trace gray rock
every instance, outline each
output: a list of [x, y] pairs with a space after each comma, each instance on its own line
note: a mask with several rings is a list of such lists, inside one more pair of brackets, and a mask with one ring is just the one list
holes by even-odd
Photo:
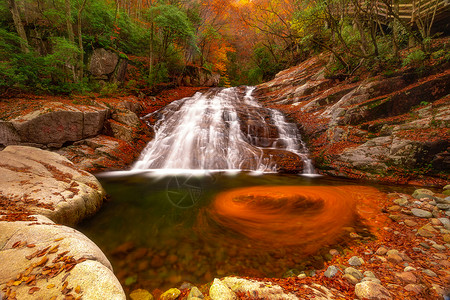
[[430, 191], [432, 190], [424, 189], [417, 189], [413, 192], [412, 197], [413, 197], [417, 199], [420, 199], [419, 195], [434, 195], [434, 192]]
[[357, 280], [361, 280], [364, 277], [362, 273], [358, 270], [352, 267], [347, 267], [344, 271], [345, 274], [349, 274], [356, 278]]
[[332, 265], [327, 268], [327, 269], [324, 273], [325, 276], [329, 278], [330, 278], [336, 275], [339, 270], [336, 266]]
[[356, 284], [355, 288], [355, 292], [356, 296], [360, 299], [392, 299], [392, 298], [389, 292], [386, 288], [379, 284], [375, 282], [371, 281], [365, 281], [360, 283]]
[[432, 217], [432, 213], [428, 211], [422, 209], [414, 208], [410, 210], [412, 211], [411, 212], [414, 216], [422, 218], [430, 218]]
[[438, 204], [436, 205], [437, 207], [438, 208], [442, 210], [449, 210], [450, 208], [450, 204]]
[[115, 53], [107, 50], [103, 48], [99, 48], [94, 50], [90, 59], [88, 68], [90, 73], [95, 76], [100, 76], [112, 74], [116, 68], [117, 64], [119, 60], [119, 56]]
[[351, 257], [348, 261], [348, 263], [352, 266], [359, 266], [363, 264], [364, 262], [365, 261], [361, 258], [356, 256]]
[[450, 219], [448, 218], [439, 218], [437, 219], [441, 222], [445, 229], [450, 230]]

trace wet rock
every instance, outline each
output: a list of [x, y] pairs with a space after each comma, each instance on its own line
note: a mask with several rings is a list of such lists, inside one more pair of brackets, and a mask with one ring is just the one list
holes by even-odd
[[395, 276], [399, 279], [406, 283], [416, 283], [417, 281], [417, 279], [415, 275], [411, 272], [403, 272], [399, 273], [395, 273]]
[[344, 274], [343, 277], [345, 279], [350, 283], [354, 285], [356, 285], [359, 281], [358, 279], [353, 276], [349, 274]]
[[450, 219], [446, 218], [439, 218], [437, 219], [441, 222], [445, 229], [450, 230]]
[[399, 199], [395, 199], [393, 202], [398, 205], [401, 206], [406, 206], [410, 203], [409, 202], [407, 199], [403, 198], [397, 198]]
[[381, 284], [381, 281], [379, 279], [371, 277], [365, 277], [360, 281], [362, 282], [369, 281], [374, 282], [380, 284]]
[[199, 299], [203, 299], [204, 297], [204, 296], [198, 288], [194, 286], [195, 287], [192, 287], [188, 295], [187, 300], [194, 300], [194, 298]]
[[409, 284], [404, 287], [404, 289], [407, 291], [412, 292], [416, 294], [418, 294], [422, 293], [423, 289], [424, 289], [423, 285], [419, 284]]
[[148, 291], [144, 289], [136, 289], [138, 290], [133, 290], [130, 294], [130, 296], [131, 300], [153, 300], [154, 298], [152, 294]]
[[209, 295], [212, 300], [228, 300], [237, 299], [237, 297], [235, 293], [223, 283], [218, 279], [214, 279], [213, 283], [211, 286], [209, 291]]
[[403, 261], [403, 258], [402, 258], [397, 250], [389, 250], [387, 253], [387, 260], [394, 263], [399, 263]]
[[363, 264], [364, 262], [365, 261], [361, 258], [357, 256], [355, 256], [351, 257], [348, 261], [348, 263], [352, 266], [359, 266]]
[[446, 250], [446, 247], [442, 245], [435, 243], [436, 244], [432, 244], [432, 247], [440, 251], [442, 251]]
[[[339, 255], [339, 251], [335, 249], [331, 249], [330, 248], [329, 253], [333, 256]], [[449, 224], [450, 226], [450, 221]]]
[[385, 255], [387, 253], [388, 249], [383, 246], [380, 246], [375, 253], [377, 255]]
[[450, 243], [450, 234], [444, 234], [443, 237], [444, 242], [446, 243]]
[[428, 223], [420, 228], [418, 230], [417, 234], [423, 237], [434, 237], [437, 232], [437, 231], [432, 225]]
[[325, 276], [329, 278], [330, 278], [336, 275], [339, 270], [336, 266], [332, 265], [331, 267], [330, 265], [324, 273]]
[[358, 270], [352, 267], [347, 267], [344, 271], [345, 274], [349, 274], [351, 275], [358, 280], [361, 280], [363, 278], [363, 274]]
[[449, 210], [450, 208], [450, 204], [437, 204], [436, 207], [442, 210]]
[[355, 288], [355, 292], [356, 296], [360, 299], [392, 299], [392, 298], [389, 292], [386, 288], [379, 284], [374, 282], [368, 281], [367, 281], [356, 284]]
[[367, 277], [376, 278], [375, 274], [371, 271], [366, 271], [363, 273], [364, 277]]
[[405, 219], [407, 220], [404, 220], [405, 225], [407, 225], [409, 227], [414, 227], [418, 225], [418, 223], [412, 220], [409, 219]]
[[416, 268], [409, 266], [408, 266], [404, 268], [404, 272], [407, 272], [416, 271]]
[[432, 217], [432, 213], [428, 211], [422, 209], [414, 208], [412, 210], [411, 208], [411, 213], [415, 216], [421, 218], [430, 218]]
[[412, 197], [413, 197], [417, 199], [419, 199], [424, 195], [433, 196], [434, 194], [435, 193], [430, 190], [426, 189], [417, 189], [413, 192]]
[[431, 270], [427, 269], [423, 269], [422, 272], [431, 277], [436, 277], [437, 275], [436, 273]]
[[179, 289], [175, 288], [171, 288], [163, 293], [159, 298], [161, 300], [174, 300], [178, 298], [181, 294], [181, 292]]

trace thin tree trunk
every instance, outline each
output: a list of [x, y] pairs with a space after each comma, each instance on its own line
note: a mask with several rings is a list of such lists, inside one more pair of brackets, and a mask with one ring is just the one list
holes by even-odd
[[81, 22], [81, 18], [82, 12], [84, 9], [87, 0], [84, 0], [78, 11], [77, 29], [78, 31], [78, 43], [80, 52], [79, 67], [79, 78], [80, 82], [83, 78], [84, 74], [84, 53], [82, 37]]
[[16, 30], [18, 34], [21, 39], [20, 44], [21, 49], [23, 53], [27, 53], [29, 52], [27, 36], [23, 26], [17, 6], [15, 0], [8, 0], [9, 8], [11, 12]]

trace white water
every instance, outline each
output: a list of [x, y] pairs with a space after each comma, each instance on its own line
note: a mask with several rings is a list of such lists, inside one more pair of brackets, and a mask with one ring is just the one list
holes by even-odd
[[[291, 152], [299, 156], [303, 162], [304, 173], [313, 175], [314, 169], [308, 156], [307, 150], [295, 125], [287, 122], [282, 114], [274, 110], [263, 108], [251, 95], [254, 88], [247, 88], [244, 92], [236, 88], [210, 90], [203, 94], [198, 92], [193, 96], [173, 102], [159, 112], [162, 116], [154, 125], [155, 137], [146, 147], [133, 167], [133, 171], [154, 169], [165, 170], [242, 170], [261, 172], [274, 172], [278, 169], [270, 155], [265, 155], [263, 149], [279, 149]], [[247, 125], [245, 134], [241, 129]]]

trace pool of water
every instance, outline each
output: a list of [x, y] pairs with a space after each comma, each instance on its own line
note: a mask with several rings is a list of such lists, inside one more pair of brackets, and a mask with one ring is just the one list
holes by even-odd
[[[355, 231], [370, 240], [371, 236], [354, 207], [367, 193], [360, 183], [323, 177], [314, 178], [292, 175], [267, 174], [256, 176], [243, 172], [234, 174], [214, 173], [191, 175], [164, 175], [152, 173], [129, 174], [120, 172], [113, 176], [98, 176], [110, 198], [98, 213], [77, 227], [101, 248], [113, 265], [116, 275], [127, 290], [138, 288], [163, 289], [187, 282], [198, 284], [205, 283], [216, 277], [231, 275], [266, 277], [280, 277], [290, 273], [318, 269], [329, 256], [328, 252], [331, 247], [340, 249], [350, 242], [343, 237], [348, 236], [348, 231]], [[390, 191], [396, 188], [388, 186], [377, 186], [384, 191]], [[371, 200], [375, 211], [377, 203]], [[289, 187], [300, 187], [298, 191]], [[231, 190], [235, 194], [227, 194]]]

